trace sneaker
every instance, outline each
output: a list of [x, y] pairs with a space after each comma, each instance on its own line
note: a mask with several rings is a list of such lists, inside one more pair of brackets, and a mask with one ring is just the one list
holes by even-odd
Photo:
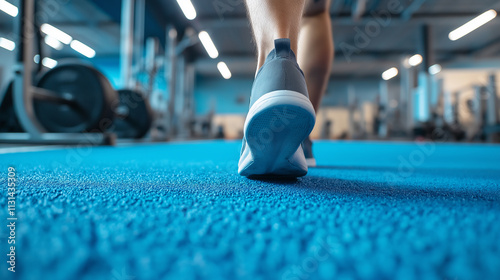
[[298, 177], [304, 176], [308, 170], [306, 159], [301, 144], [309, 135], [315, 125], [315, 111], [309, 99], [304, 75], [297, 63], [295, 55], [291, 49], [289, 39], [276, 39], [275, 48], [268, 56], [264, 64], [259, 70], [252, 87], [250, 102], [250, 108], [244, 126], [244, 136], [238, 168], [238, 174], [249, 177], [265, 175], [276, 176]]
[[312, 144], [313, 144], [309, 136], [302, 142], [302, 146], [308, 167], [316, 167], [316, 161], [313, 155], [312, 148]]

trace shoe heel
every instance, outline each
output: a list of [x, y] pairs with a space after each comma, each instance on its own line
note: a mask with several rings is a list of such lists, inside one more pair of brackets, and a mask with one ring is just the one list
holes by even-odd
[[256, 101], [257, 109], [255, 112], [250, 112], [245, 125], [245, 135], [247, 144], [252, 156], [253, 160], [240, 174], [263, 175], [304, 176], [307, 172], [307, 164], [301, 148], [302, 141], [307, 138], [314, 126], [315, 120], [314, 110], [308, 99], [302, 95], [298, 96], [296, 92], [289, 92], [281, 91], [277, 94], [264, 95], [265, 99]]

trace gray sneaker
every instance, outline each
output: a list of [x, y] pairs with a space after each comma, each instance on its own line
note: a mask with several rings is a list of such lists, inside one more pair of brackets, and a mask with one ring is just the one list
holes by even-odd
[[301, 144], [309, 135], [315, 125], [315, 111], [309, 99], [304, 75], [297, 63], [295, 55], [291, 49], [289, 39], [276, 39], [275, 48], [268, 56], [264, 64], [259, 70], [253, 84], [250, 102], [250, 109], [245, 122], [243, 143], [238, 168], [239, 175], [246, 176], [272, 175], [294, 177], [304, 176], [308, 171], [306, 159]]

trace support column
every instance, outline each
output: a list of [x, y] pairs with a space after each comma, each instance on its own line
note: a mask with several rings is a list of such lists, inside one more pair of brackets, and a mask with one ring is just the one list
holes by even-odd
[[133, 49], [134, 37], [134, 0], [122, 0], [121, 23], [121, 43], [120, 41], [121, 48], [120, 53], [121, 81], [122, 87], [126, 88], [130, 88], [134, 86], [132, 79], [131, 81], [132, 75]]
[[484, 123], [483, 117], [482, 90], [482, 86], [480, 85], [475, 85], [474, 88], [474, 104], [473, 102], [474, 110], [474, 136], [480, 139], [481, 133], [482, 135], [482, 130], [485, 124]]
[[176, 63], [177, 32], [173, 26], [167, 26], [167, 32], [166, 37], [167, 39], [166, 56], [168, 59], [168, 63], [165, 64], [166, 81], [168, 81], [168, 92], [169, 96], [168, 101], [168, 133], [169, 137], [175, 136], [176, 132], [175, 123], [176, 81]]
[[189, 114], [191, 118], [194, 114], [194, 95], [195, 75], [195, 71], [196, 71], [195, 67], [192, 63], [188, 63], [186, 66], [186, 80], [185, 78], [186, 86], [186, 90], [185, 94], [186, 96], [184, 106], [184, 110], [189, 113]]
[[185, 68], [184, 89], [182, 109], [183, 121], [183, 136], [188, 140], [191, 136], [191, 126], [190, 124], [194, 117], [194, 94], [195, 72], [195, 68], [193, 63], [187, 63], [186, 61]]
[[453, 101], [453, 124], [458, 125], [459, 125], [461, 120], [460, 115], [460, 98], [462, 94], [459, 90], [458, 92], [455, 93]]
[[160, 44], [158, 38], [148, 38], [146, 41], [146, 57], [143, 62], [144, 68], [149, 75], [148, 80], [148, 84], [146, 88], [146, 93], [148, 96], [153, 93], [154, 87], [154, 83], [157, 72], [158, 71], [157, 66], [157, 57], [159, 52]]
[[421, 54], [423, 58], [422, 64], [422, 71], [428, 72], [429, 67], [433, 65], [435, 60], [434, 55], [434, 48], [433, 50], [434, 43], [431, 35], [432, 31], [432, 29], [429, 25], [425, 24], [421, 26], [420, 31], [420, 36], [419, 53]]
[[176, 90], [175, 103], [175, 107], [174, 112], [178, 120], [179, 119], [183, 119], [183, 115], [184, 113], [183, 109], [184, 99], [184, 94], [186, 89], [185, 78], [185, 60], [184, 56], [180, 55], [177, 59], [176, 72], [176, 79], [177, 77], [176, 85], [177, 89]]
[[388, 81], [381, 80], [379, 86], [379, 92], [380, 96], [379, 101], [378, 107], [379, 106], [378, 114], [379, 122], [380, 122], [377, 133], [378, 133], [378, 137], [382, 138], [383, 139], [387, 138], [389, 134], [388, 129], [387, 119], [388, 109]]
[[496, 78], [494, 73], [493, 73], [489, 75], [489, 82], [487, 88], [488, 99], [487, 106], [487, 121], [488, 125], [496, 125], [500, 123], [499, 118], [499, 102], [496, 87]]
[[143, 61], [144, 51], [144, 42], [145, 20], [145, 0], [136, 0], [135, 7], [135, 16], [134, 39], [134, 45], [133, 49], [134, 53], [133, 58], [133, 63], [132, 82], [136, 88], [137, 83], [136, 79], [137, 75], [141, 70], [144, 65], [144, 59]]
[[16, 26], [17, 36], [18, 34], [15, 74], [13, 88], [13, 101], [15, 110], [20, 123], [24, 130], [29, 133], [31, 139], [42, 139], [41, 133], [46, 131], [38, 122], [35, 116], [33, 105], [33, 98], [31, 89], [32, 85], [33, 42], [34, 32], [39, 32], [34, 30], [34, 0], [22, 0], [20, 3], [18, 19]]
[[453, 95], [451, 92], [447, 91], [445, 93], [444, 91], [443, 104], [443, 119], [445, 124], [449, 125], [454, 123]]
[[412, 120], [413, 120], [411, 113], [413, 104], [412, 95], [411, 96], [413, 85], [413, 76], [409, 67], [408, 63], [406, 62], [406, 58], [402, 58], [400, 65], [400, 92], [398, 109], [401, 117], [400, 123], [402, 124], [402, 129], [410, 136], [413, 124]]
[[417, 94], [418, 94], [416, 118], [419, 122], [423, 123], [427, 122], [432, 121], [431, 112], [433, 111], [432, 98], [432, 84], [430, 75], [428, 72], [429, 67], [434, 64], [433, 46], [433, 42], [431, 36], [431, 28], [427, 25], [422, 25], [420, 29], [420, 37], [418, 49], [419, 54], [421, 54], [423, 59], [422, 63], [421, 63], [418, 75], [418, 89]]
[[354, 115], [357, 105], [354, 86], [350, 83], [348, 86], [347, 92], [348, 106], [349, 112], [348, 110], [349, 122], [349, 135], [351, 139], [353, 139], [357, 138], [356, 126], [355, 121]]
[[435, 114], [441, 111], [439, 107], [440, 107], [443, 96], [443, 79], [438, 79], [434, 76], [430, 76], [431, 88], [431, 96], [430, 100], [432, 111], [431, 109], [431, 114]]

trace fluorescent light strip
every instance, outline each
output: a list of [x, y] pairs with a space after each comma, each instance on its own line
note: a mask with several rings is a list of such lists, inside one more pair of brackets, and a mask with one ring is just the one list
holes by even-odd
[[66, 33], [48, 24], [43, 24], [41, 27], [41, 31], [46, 34], [54, 38], [67, 45], [71, 43], [72, 39], [72, 37]]
[[225, 63], [223, 62], [219, 62], [217, 65], [217, 67], [221, 74], [224, 78], [225, 79], [230, 79], [232, 75], [229, 69]]
[[435, 65], [430, 66], [428, 70], [429, 74], [434, 75], [438, 74], [442, 69], [441, 65], [437, 64], [433, 64]]
[[203, 45], [209, 56], [214, 59], [218, 57], [219, 54], [209, 34], [205, 31], [201, 31], [199, 34], [199, 38]]
[[385, 80], [389, 80], [393, 78], [398, 75], [398, 69], [395, 67], [393, 67], [387, 70], [382, 73], [382, 78]]
[[1, 47], [10, 51], [12, 51], [14, 50], [16, 46], [15, 42], [12, 41], [8, 39], [1, 37], [0, 38], [0, 47]]
[[71, 48], [72, 48], [76, 51], [89, 58], [91, 58], [95, 57], [96, 53], [93, 49], [77, 40], [73, 40], [71, 43]]
[[411, 57], [410, 57], [408, 61], [409, 65], [414, 66], [416, 66], [422, 63], [423, 59], [421, 55], [420, 54], [416, 54]]
[[453, 41], [457, 40], [468, 34], [483, 25], [495, 18], [497, 14], [495, 10], [492, 9], [485, 12], [468, 22], [453, 31], [449, 33], [449, 39]]
[[63, 44], [58, 40], [48, 35], [44, 38], [45, 43], [51, 47], [57, 50], [61, 50], [63, 48]]
[[197, 14], [195, 9], [191, 1], [189, 0], [177, 0], [177, 2], [185, 16], [188, 20], [192, 20], [196, 18]]
[[57, 66], [58, 62], [55, 60], [48, 57], [44, 57], [42, 61], [42, 65], [46, 67], [51, 69]]
[[18, 8], [14, 5], [4, 0], [0, 0], [0, 10], [4, 12], [13, 17], [16, 17], [18, 14]]

